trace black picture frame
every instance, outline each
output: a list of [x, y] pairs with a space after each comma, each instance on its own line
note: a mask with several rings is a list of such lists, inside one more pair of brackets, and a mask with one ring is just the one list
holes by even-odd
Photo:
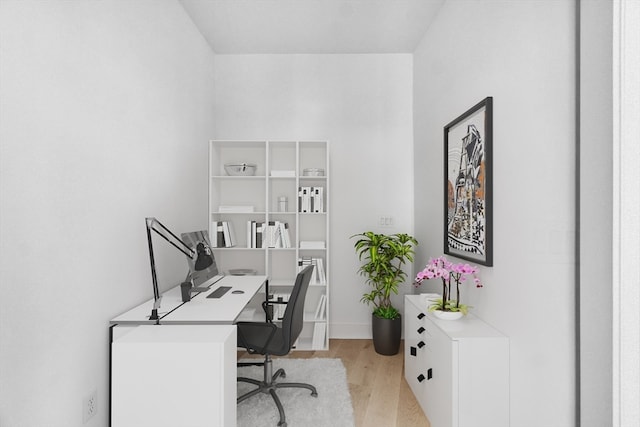
[[487, 97], [475, 105], [444, 127], [444, 253], [459, 258], [487, 266], [493, 266], [493, 181], [492, 177], [493, 97]]

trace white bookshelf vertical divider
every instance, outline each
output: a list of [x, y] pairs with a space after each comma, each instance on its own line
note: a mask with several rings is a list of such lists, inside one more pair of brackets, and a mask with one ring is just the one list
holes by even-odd
[[[329, 336], [330, 266], [329, 262], [330, 190], [329, 141], [279, 141], [211, 140], [209, 147], [209, 230], [217, 261], [222, 271], [229, 275], [231, 270], [250, 270], [269, 276], [269, 291], [271, 295], [286, 299], [290, 293], [299, 269], [310, 262], [316, 265], [314, 276], [308, 290], [305, 303], [304, 327], [296, 345], [296, 350], [327, 350]], [[257, 295], [241, 316], [241, 320], [264, 321], [264, 315], [260, 306], [264, 298], [263, 293]], [[225, 171], [225, 164], [239, 164], [243, 163], [256, 165], [253, 175], [231, 176]], [[236, 238], [228, 241], [229, 234]]]

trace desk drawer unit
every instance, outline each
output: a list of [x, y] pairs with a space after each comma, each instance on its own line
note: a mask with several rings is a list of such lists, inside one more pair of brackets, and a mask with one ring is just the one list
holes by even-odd
[[112, 344], [111, 401], [111, 427], [140, 427], [144, 426], [165, 427], [187, 426], [194, 427], [235, 427], [236, 420], [236, 327], [232, 325], [141, 325], [126, 328], [116, 327]]
[[509, 427], [509, 343], [506, 337], [473, 315], [454, 321], [440, 320], [428, 312], [426, 300], [418, 295], [407, 295], [405, 299], [405, 378], [433, 427]]

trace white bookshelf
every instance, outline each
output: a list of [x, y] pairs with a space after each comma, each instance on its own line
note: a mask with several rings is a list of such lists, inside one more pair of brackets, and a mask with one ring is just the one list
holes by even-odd
[[[328, 349], [330, 271], [329, 258], [330, 244], [329, 240], [330, 196], [329, 143], [325, 141], [266, 141], [212, 140], [209, 146], [209, 232], [213, 237], [213, 223], [226, 222], [233, 227], [236, 237], [235, 246], [214, 248], [217, 262], [226, 274], [232, 269], [251, 269], [268, 276], [270, 294], [287, 294], [291, 292], [298, 269], [298, 260], [312, 258], [321, 259], [324, 269], [324, 281], [319, 280], [310, 284], [305, 303], [304, 327], [296, 346], [296, 350]], [[253, 247], [248, 222], [252, 221], [259, 225], [274, 222], [287, 223], [290, 247]], [[314, 207], [321, 206], [321, 212], [299, 212], [299, 192], [301, 188], [322, 189], [321, 195], [316, 195]], [[228, 176], [224, 168], [225, 163], [248, 163], [257, 165], [254, 176]], [[254, 320], [265, 320], [260, 304], [264, 298], [263, 294], [257, 296], [248, 308], [243, 320], [253, 312]], [[324, 173], [320, 176], [305, 176], [305, 169], [322, 169]], [[317, 319], [316, 314], [322, 295], [326, 295], [323, 314]], [[284, 212], [279, 209], [279, 199], [282, 195], [287, 198], [288, 209]]]

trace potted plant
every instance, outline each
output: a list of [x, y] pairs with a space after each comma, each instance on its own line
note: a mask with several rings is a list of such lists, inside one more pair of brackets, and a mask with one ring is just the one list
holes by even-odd
[[[428, 308], [432, 312], [438, 317], [445, 319], [453, 320], [459, 318], [468, 313], [469, 306], [460, 303], [460, 284], [465, 281], [467, 276], [472, 276], [476, 287], [482, 287], [483, 285], [477, 275], [478, 267], [463, 263], [452, 263], [443, 256], [435, 259], [432, 258], [423, 270], [417, 273], [414, 284], [418, 286], [425, 280], [436, 278], [440, 278], [442, 282], [442, 298], [432, 300]], [[451, 292], [455, 284], [455, 299], [452, 299]]]
[[401, 233], [390, 235], [380, 234], [369, 231], [351, 236], [358, 239], [354, 246], [359, 259], [363, 263], [357, 272], [366, 278], [366, 282], [371, 288], [370, 292], [364, 294], [361, 301], [374, 307], [372, 315], [372, 328], [374, 347], [377, 353], [385, 355], [397, 354], [399, 350], [402, 323], [400, 312], [391, 304], [391, 294], [398, 294], [398, 287], [405, 279], [407, 275], [403, 268], [407, 262], [413, 262], [414, 248], [418, 243], [416, 239], [410, 235]]

